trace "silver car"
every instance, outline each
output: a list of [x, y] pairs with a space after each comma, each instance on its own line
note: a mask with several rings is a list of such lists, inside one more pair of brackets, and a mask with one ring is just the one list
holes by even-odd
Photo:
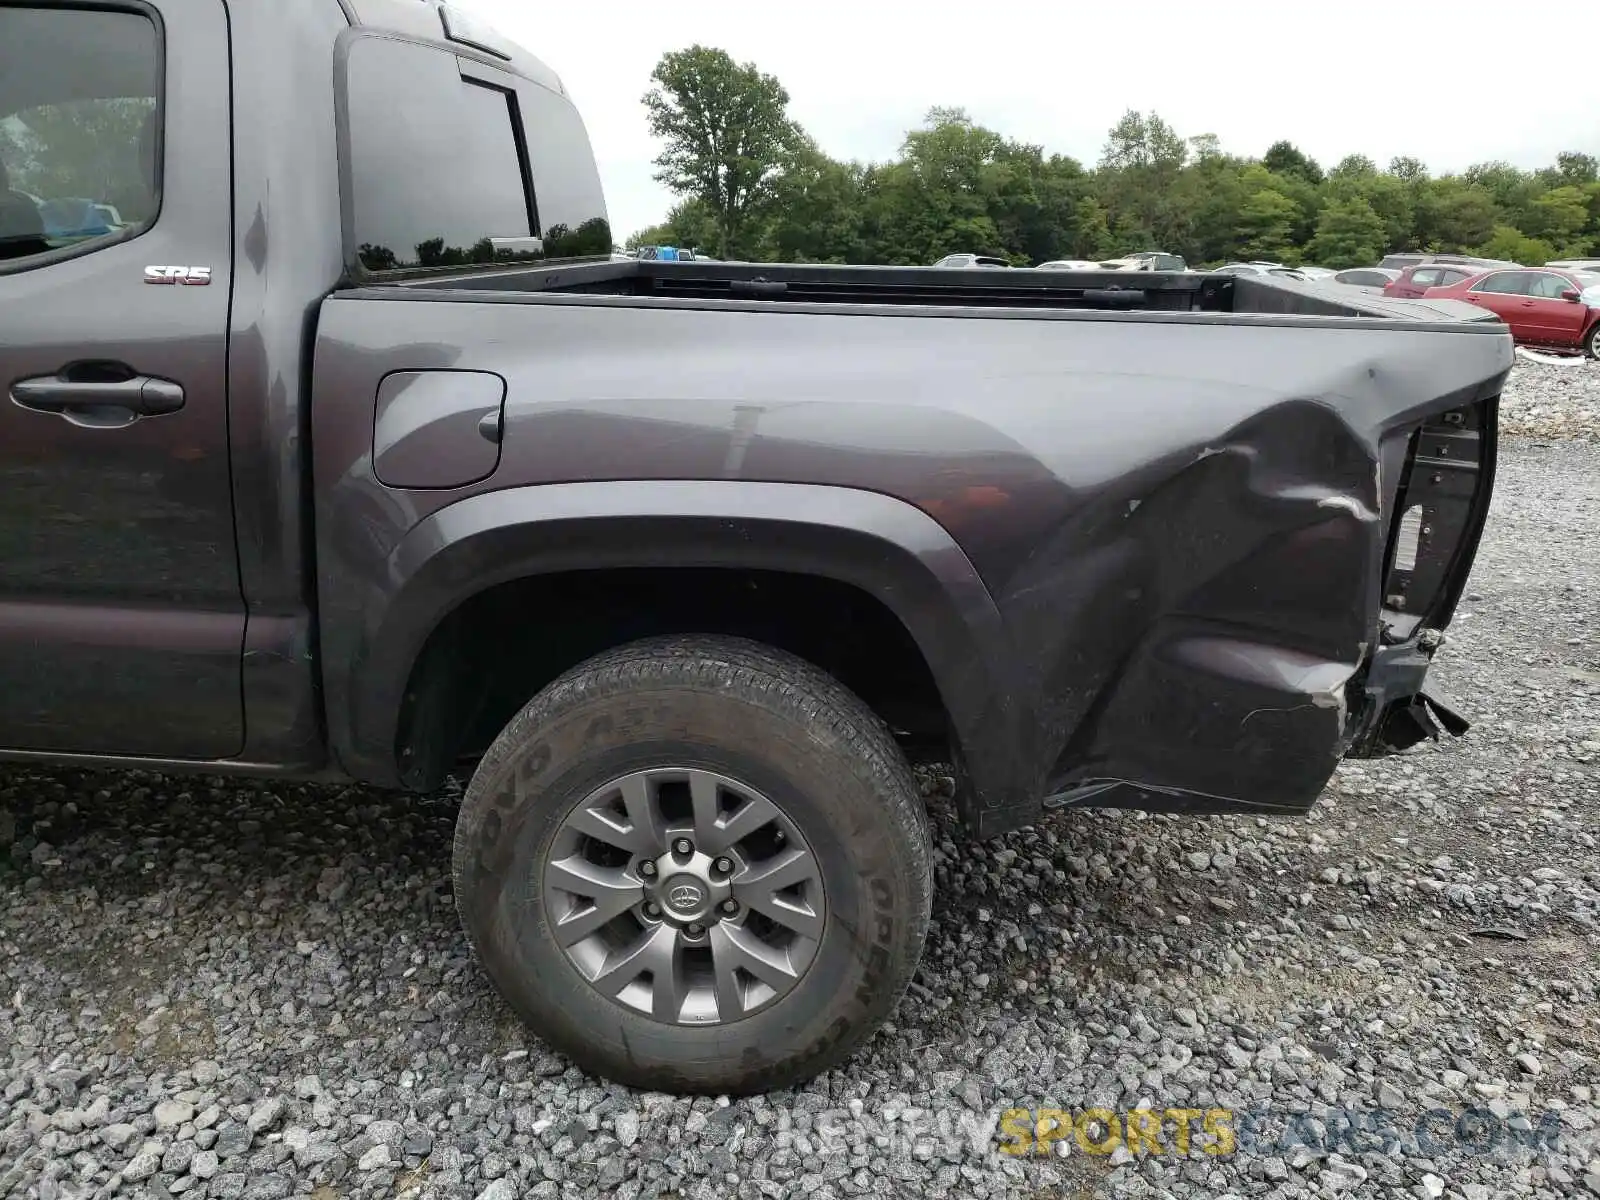
[[1401, 272], [1392, 268], [1376, 267], [1359, 267], [1346, 269], [1335, 273], [1330, 281], [1340, 285], [1380, 290], [1400, 276]]

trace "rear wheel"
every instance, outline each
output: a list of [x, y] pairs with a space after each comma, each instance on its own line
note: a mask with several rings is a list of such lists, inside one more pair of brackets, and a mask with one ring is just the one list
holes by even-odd
[[514, 719], [487, 752], [467, 791], [454, 840], [454, 876], [463, 923], [490, 977], [531, 1029], [588, 1070], [632, 1086], [671, 1091], [748, 1093], [800, 1082], [845, 1058], [890, 1011], [916, 967], [930, 914], [931, 865], [926, 813], [906, 762], [882, 723], [836, 680], [793, 656], [736, 638], [655, 638], [603, 654], [551, 684]]

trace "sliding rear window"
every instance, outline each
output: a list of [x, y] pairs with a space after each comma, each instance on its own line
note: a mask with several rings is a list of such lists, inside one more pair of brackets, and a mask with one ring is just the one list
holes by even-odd
[[422, 45], [366, 36], [352, 43], [346, 66], [347, 135], [345, 145], [351, 229], [360, 265], [369, 272], [489, 263], [523, 256], [536, 242], [538, 219], [529, 178], [516, 91], [464, 77], [456, 55]]

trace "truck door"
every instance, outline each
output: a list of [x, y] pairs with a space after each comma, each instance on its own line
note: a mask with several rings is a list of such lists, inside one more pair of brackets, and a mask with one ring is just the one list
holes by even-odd
[[237, 755], [243, 744], [240, 658], [244, 622], [231, 501], [226, 417], [225, 340], [230, 291], [231, 213], [229, 45], [223, 0], [149, 0], [65, 5], [4, 1], [0, 5], [0, 394], [0, 750], [205, 759]]

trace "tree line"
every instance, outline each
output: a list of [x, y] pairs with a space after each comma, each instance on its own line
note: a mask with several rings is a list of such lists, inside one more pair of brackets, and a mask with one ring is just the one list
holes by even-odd
[[1459, 173], [1433, 176], [1418, 158], [1398, 156], [1382, 167], [1364, 154], [1350, 154], [1327, 169], [1285, 139], [1255, 158], [1227, 152], [1215, 134], [1183, 136], [1157, 114], [1128, 110], [1111, 129], [1093, 167], [979, 125], [961, 108], [934, 108], [888, 163], [845, 162], [830, 157], [788, 114], [789, 95], [776, 78], [717, 49], [698, 45], [662, 56], [644, 100], [651, 131], [663, 144], [655, 177], [679, 198], [663, 224], [636, 232], [627, 244], [693, 246], [718, 257], [762, 261], [926, 264], [954, 251], [995, 255], [1021, 266], [1062, 258], [1097, 259], [1152, 248], [1180, 254], [1193, 265], [1252, 258], [1335, 267], [1371, 264], [1394, 251], [1464, 252], [1530, 264], [1600, 252], [1600, 162], [1588, 152], [1562, 152], [1551, 166], [1528, 172], [1501, 161], [1480, 162]]

